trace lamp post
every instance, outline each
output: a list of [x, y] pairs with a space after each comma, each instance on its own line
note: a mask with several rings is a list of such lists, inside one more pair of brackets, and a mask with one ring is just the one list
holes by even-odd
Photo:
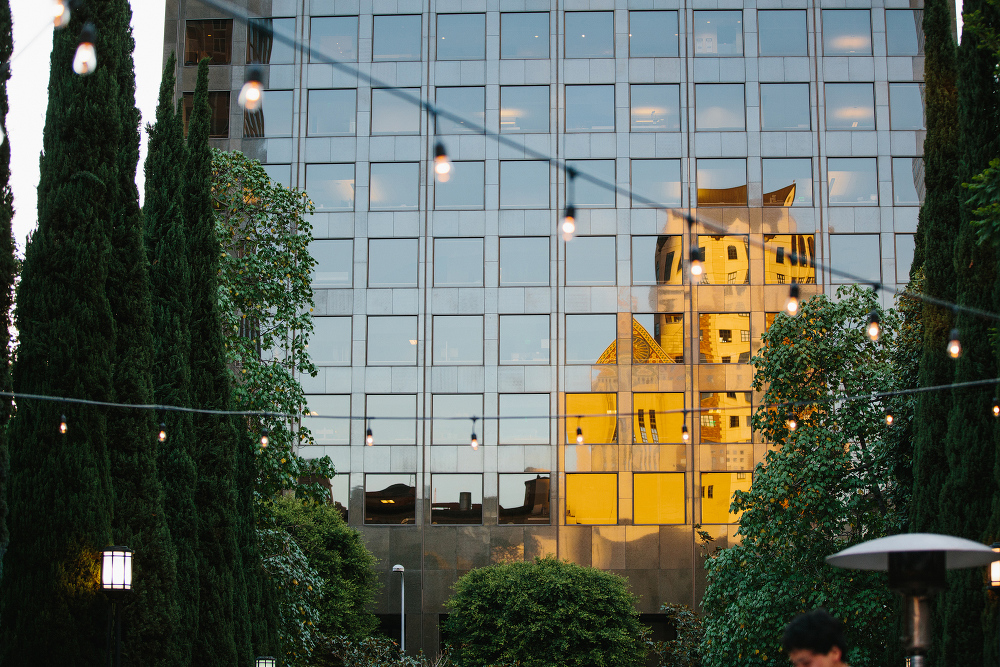
[[945, 570], [977, 567], [991, 563], [997, 555], [988, 547], [967, 539], [944, 535], [923, 533], [890, 536], [864, 542], [827, 557], [826, 561], [833, 566], [852, 569], [888, 571], [890, 589], [902, 593], [904, 600], [905, 626], [904, 647], [910, 667], [925, 667], [924, 658], [931, 643], [930, 626], [930, 596], [946, 588]]
[[[996, 595], [1000, 596], [1000, 560], [995, 560], [990, 563], [989, 578], [989, 589], [993, 591]], [[1000, 542], [994, 542], [991, 546], [991, 551], [1000, 557]], [[998, 637], [1000, 637], [1000, 615], [998, 615]]]
[[405, 593], [404, 566], [397, 564], [393, 566], [392, 571], [400, 573], [401, 599], [401, 638], [400, 645], [401, 653], [405, 653]]
[[[107, 644], [108, 657], [107, 664], [112, 666], [112, 654], [114, 658], [114, 665], [120, 666], [121, 622], [120, 600], [132, 589], [132, 565], [133, 553], [131, 549], [121, 546], [116, 546], [102, 550], [101, 585], [102, 589], [111, 601], [111, 617], [108, 629]], [[111, 648], [112, 634], [114, 635], [114, 654]]]

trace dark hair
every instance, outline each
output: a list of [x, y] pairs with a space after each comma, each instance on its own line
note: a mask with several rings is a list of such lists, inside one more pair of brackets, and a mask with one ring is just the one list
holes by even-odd
[[838, 647], [846, 657], [847, 648], [843, 633], [843, 627], [840, 621], [833, 617], [824, 608], [818, 608], [811, 611], [798, 615], [786, 626], [782, 638], [782, 645], [786, 653], [800, 649], [808, 650], [821, 655], [829, 653], [834, 646]]

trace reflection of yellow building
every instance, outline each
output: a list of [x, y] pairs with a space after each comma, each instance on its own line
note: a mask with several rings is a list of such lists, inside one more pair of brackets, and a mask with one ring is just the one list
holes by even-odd
[[698, 236], [699, 249], [703, 251], [704, 263], [704, 271], [701, 278], [701, 283], [715, 285], [749, 284], [749, 238], [745, 236]]
[[633, 477], [633, 524], [683, 524], [686, 520], [685, 504], [684, 473], [635, 473]]
[[[632, 322], [632, 363], [683, 363], [683, 315], [670, 313], [653, 314], [655, 338], [633, 317]], [[605, 350], [596, 362], [598, 364], [617, 364], [617, 341], [613, 341]]]
[[752, 474], [748, 472], [715, 472], [701, 474], [701, 503], [702, 513], [701, 522], [704, 524], [737, 523], [742, 513], [731, 513], [730, 508], [734, 491], [749, 491], [751, 484]]
[[736, 187], [714, 189], [712, 188], [697, 188], [697, 198], [699, 206], [746, 206], [748, 201], [747, 194], [748, 192], [747, 185], [734, 186]]
[[[654, 257], [656, 284], [661, 285], [679, 285], [683, 283], [683, 260], [682, 237], [677, 235], [659, 236], [657, 239]], [[632, 261], [638, 261], [637, 257], [633, 257]]]
[[684, 397], [682, 393], [634, 393], [633, 398], [633, 442], [653, 443], [666, 442], [681, 443], [681, 429], [683, 422]]
[[567, 473], [566, 478], [566, 524], [616, 524], [618, 520], [618, 500], [617, 473]]
[[[582, 429], [587, 444], [605, 444], [617, 442], [617, 395], [613, 393], [567, 393], [566, 398], [566, 433], [568, 442], [575, 443], [577, 426]], [[577, 418], [576, 415], [597, 415]], [[598, 415], [608, 415], [603, 417]]]
[[815, 283], [815, 239], [813, 235], [793, 234], [795, 235], [765, 235], [765, 284], [808, 283]]
[[775, 206], [788, 207], [793, 205], [796, 193], [796, 185], [794, 180], [791, 185], [779, 189], [775, 191], [763, 194], [763, 206]]
[[751, 412], [751, 392], [701, 392], [700, 405], [701, 442], [728, 443], [750, 443], [752, 436], [752, 429], [750, 424]]
[[700, 313], [699, 318], [700, 342], [699, 347], [700, 360], [704, 363], [748, 363], [750, 358], [750, 322], [749, 313], [724, 313], [712, 314]]

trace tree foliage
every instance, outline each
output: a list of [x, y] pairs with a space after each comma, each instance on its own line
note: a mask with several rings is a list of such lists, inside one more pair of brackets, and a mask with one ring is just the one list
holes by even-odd
[[[14, 283], [17, 270], [17, 262], [11, 224], [13, 216], [13, 197], [10, 185], [10, 142], [6, 140], [0, 142], [0, 330], [0, 391], [11, 391], [10, 346], [10, 331]], [[8, 439], [6, 429], [11, 413], [11, 402], [5, 399], [0, 406], [0, 580], [3, 576], [3, 559], [9, 538], [6, 521], [8, 511], [7, 490], [9, 467]], [[8, 62], [13, 50], [12, 21], [9, 0], [1, 0], [0, 5], [0, 62]], [[6, 136], [6, 122], [8, 103], [6, 88], [10, 75], [10, 67], [0, 69], [0, 127]]]
[[661, 606], [667, 621], [674, 627], [677, 636], [673, 639], [661, 642], [651, 642], [651, 651], [656, 658], [660, 667], [702, 667], [703, 663], [701, 652], [705, 633], [702, 617], [685, 605], [675, 604], [665, 604]]
[[[799, 317], [778, 316], [764, 337], [765, 344], [751, 362], [755, 368], [754, 389], [763, 392], [762, 405], [795, 402], [788, 410], [763, 407], [755, 411], [751, 424], [773, 447], [755, 471], [750, 492], [736, 492], [731, 511], [742, 512], [736, 546], [715, 552], [707, 561], [708, 583], [703, 600], [706, 635], [703, 650], [706, 667], [786, 664], [779, 644], [782, 628], [795, 614], [821, 605], [846, 622], [850, 645], [849, 662], [855, 667], [889, 664], [886, 642], [892, 628], [892, 599], [883, 574], [839, 569], [826, 565], [823, 558], [853, 544], [901, 530], [901, 508], [893, 506], [893, 455], [886, 441], [887, 424], [880, 404], [867, 398], [871, 393], [895, 388], [891, 354], [899, 321], [893, 311], [881, 312], [884, 333], [878, 343], [870, 342], [864, 332], [867, 313], [878, 307], [874, 292], [853, 287], [840, 289], [836, 302], [820, 295], [803, 303]], [[799, 427], [790, 432], [786, 417], [795, 414]], [[866, 396], [864, 400], [832, 402], [847, 395]]]
[[461, 577], [455, 585], [455, 594], [446, 604], [450, 614], [444, 628], [449, 641], [450, 658], [457, 667], [469, 667], [501, 663], [511, 663], [531, 667], [631, 667], [643, 664], [645, 656], [645, 631], [639, 623], [634, 597], [623, 578], [611, 573], [548, 557], [529, 562], [503, 563], [475, 569]]

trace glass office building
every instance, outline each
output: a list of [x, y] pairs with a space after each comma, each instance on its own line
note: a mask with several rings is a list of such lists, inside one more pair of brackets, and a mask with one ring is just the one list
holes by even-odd
[[[834, 291], [842, 280], [816, 267], [817, 260], [886, 286], [906, 283], [923, 186], [922, 145], [924, 134], [921, 13], [909, 0], [839, 2], [690, 0], [241, 0], [273, 28], [467, 119], [436, 119], [383, 88], [319, 62], [190, 0], [168, 0], [165, 52], [181, 52], [178, 94], [191, 96], [199, 58], [210, 56], [214, 145], [259, 158], [275, 181], [306, 189], [314, 201], [316, 330], [309, 347], [320, 374], [304, 381], [311, 411], [355, 420], [306, 419], [318, 443], [303, 455], [330, 455], [339, 472], [330, 491], [379, 559], [384, 585], [376, 611], [397, 629], [400, 579], [390, 568], [405, 565], [408, 647], [434, 651], [451, 584], [473, 567], [552, 554], [626, 575], [645, 614], [655, 614], [663, 602], [697, 603], [705, 582], [696, 525], [725, 546], [736, 539], [731, 494], [748, 487], [767, 447], [748, 425], [755, 402], [749, 361], [793, 282], [808, 294]], [[244, 114], [235, 101], [249, 63], [261, 63], [267, 92], [260, 112]], [[536, 150], [640, 196], [605, 190], [531, 157]], [[455, 167], [447, 184], [433, 179], [434, 145], [442, 141]], [[577, 211], [577, 235], [567, 244], [559, 234], [559, 218], [569, 196]], [[705, 271], [692, 282], [685, 258], [701, 249]], [[475, 130], [478, 123], [512, 141], [505, 146]], [[681, 211], [705, 221], [689, 227]], [[375, 443], [365, 446], [366, 423]]]

